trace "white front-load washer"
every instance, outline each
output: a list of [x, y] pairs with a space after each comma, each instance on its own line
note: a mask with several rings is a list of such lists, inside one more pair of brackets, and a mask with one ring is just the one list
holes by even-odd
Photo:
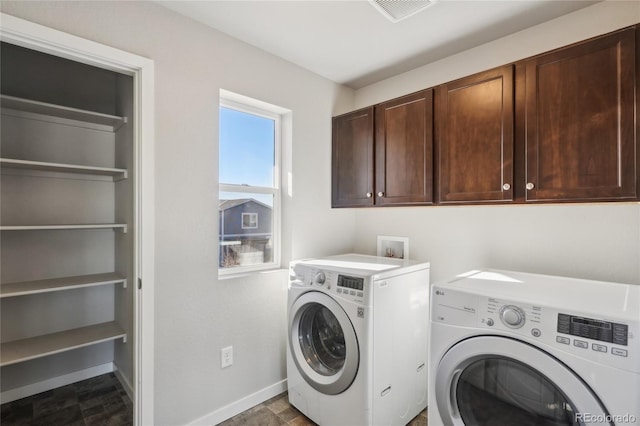
[[330, 426], [405, 425], [427, 406], [427, 358], [429, 287], [429, 264], [398, 259], [350, 254], [317, 259], [308, 259], [291, 263], [288, 299], [288, 337], [287, 360], [288, 392], [290, 403], [317, 424]]
[[431, 298], [429, 396], [428, 426], [451, 425], [497, 426], [504, 425], [613, 425], [640, 424], [640, 286], [495, 270], [481, 270], [463, 274], [445, 283], [432, 285]]

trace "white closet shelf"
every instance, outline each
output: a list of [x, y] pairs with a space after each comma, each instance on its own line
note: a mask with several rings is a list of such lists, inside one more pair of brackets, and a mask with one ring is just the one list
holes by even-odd
[[70, 173], [83, 175], [104, 176], [112, 177], [114, 181], [125, 179], [127, 178], [127, 170], [125, 169], [98, 167], [56, 163], [4, 158], [0, 158], [0, 167], [4, 168], [55, 172]]
[[[63, 106], [4, 95], [0, 97], [3, 114], [23, 116], [27, 118], [41, 119], [45, 121], [50, 121], [109, 131], [116, 131], [128, 121], [126, 117], [117, 116]], [[65, 120], [70, 120], [70, 122], [65, 122]]]
[[66, 290], [103, 285], [118, 284], [123, 284], [126, 288], [126, 278], [118, 273], [103, 273], [101, 274], [96, 274], [40, 280], [6, 283], [0, 284], [0, 298], [11, 297], [42, 293]]
[[115, 340], [122, 338], [126, 340], [126, 334], [122, 328], [115, 322], [108, 322], [89, 326], [20, 340], [5, 342], [0, 345], [0, 366], [4, 366], [59, 353], [104, 342]]
[[122, 230], [125, 234], [127, 231], [127, 224], [61, 224], [59, 225], [4, 225], [0, 226], [0, 231], [20, 231], [43, 230], [68, 230], [91, 229], [107, 229]]

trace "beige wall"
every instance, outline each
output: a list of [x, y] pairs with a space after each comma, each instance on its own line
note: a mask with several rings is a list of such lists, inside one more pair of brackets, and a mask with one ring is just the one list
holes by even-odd
[[[285, 359], [286, 271], [218, 281], [217, 276], [217, 111], [219, 88], [231, 91], [290, 109], [293, 116], [293, 145], [285, 155], [293, 176], [293, 196], [285, 197], [285, 259], [331, 254], [351, 250], [354, 238], [354, 211], [330, 209], [331, 116], [336, 111], [347, 111], [353, 104], [353, 92], [289, 63], [172, 12], [152, 2], [23, 2], [2, 1], [1, 8], [3, 12], [155, 60], [156, 186], [155, 379], [155, 422], [159, 425], [186, 424], [286, 378]], [[234, 345], [234, 366], [220, 370], [220, 347]]]
[[[640, 284], [640, 204], [634, 203], [516, 206], [478, 206], [366, 209], [357, 210], [355, 249], [361, 253], [375, 253], [376, 235], [409, 236], [411, 257], [432, 262], [432, 281], [438, 281], [473, 268], [490, 267], [556, 274]], [[640, 4], [636, 1], [607, 1], [578, 11], [361, 89], [356, 92], [356, 108], [372, 104], [531, 56], [640, 22]]]

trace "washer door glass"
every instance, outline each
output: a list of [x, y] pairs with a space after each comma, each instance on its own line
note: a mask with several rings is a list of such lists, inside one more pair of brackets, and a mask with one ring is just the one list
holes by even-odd
[[329, 376], [337, 373], [344, 365], [346, 356], [345, 339], [344, 333], [336, 316], [324, 306], [318, 303], [308, 304], [301, 316], [299, 324], [299, 341], [301, 349], [309, 366], [321, 375]]
[[291, 355], [299, 373], [307, 383], [315, 389], [325, 394], [334, 395], [341, 393], [350, 387], [358, 372], [360, 356], [358, 341], [355, 330], [349, 317], [343, 308], [335, 299], [324, 293], [316, 291], [309, 291], [298, 297], [290, 307], [289, 318], [289, 347]]
[[456, 397], [461, 417], [464, 423], [469, 425], [486, 426], [511, 424], [544, 426], [577, 425], [575, 409], [560, 389], [537, 371], [520, 362], [507, 358], [497, 357], [483, 359], [473, 362], [462, 371], [457, 382]]

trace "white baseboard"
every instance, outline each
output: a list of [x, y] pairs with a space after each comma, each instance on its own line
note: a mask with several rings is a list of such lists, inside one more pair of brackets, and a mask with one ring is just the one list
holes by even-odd
[[222, 422], [255, 406], [287, 390], [287, 382], [286, 379], [262, 389], [250, 395], [210, 413], [188, 424], [188, 426], [205, 425], [215, 425]]
[[3, 404], [53, 389], [114, 371], [114, 364], [110, 362], [104, 364], [67, 374], [31, 384], [21, 387], [8, 390], [0, 393], [0, 400]]
[[114, 373], [125, 391], [129, 397], [129, 398], [132, 402], [134, 401], [134, 397], [133, 388], [130, 382], [127, 378], [127, 377], [122, 374], [120, 369], [116, 366], [118, 365], [114, 363]]

